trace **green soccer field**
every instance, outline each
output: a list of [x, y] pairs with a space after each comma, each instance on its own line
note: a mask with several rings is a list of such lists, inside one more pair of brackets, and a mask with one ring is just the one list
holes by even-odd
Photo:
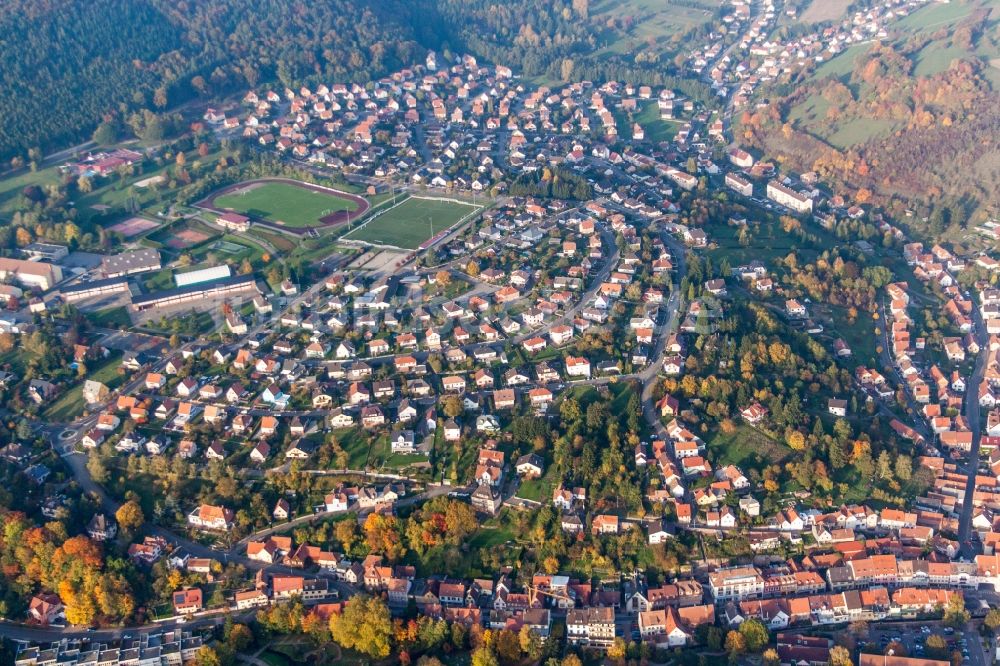
[[348, 234], [345, 238], [377, 244], [384, 244], [406, 249], [415, 249], [428, 239], [450, 227], [467, 215], [476, 211], [480, 207], [471, 205], [436, 199], [410, 198]]
[[321, 192], [285, 183], [263, 183], [243, 192], [235, 192], [217, 197], [213, 203], [216, 208], [231, 209], [238, 213], [265, 220], [291, 228], [307, 228], [321, 225], [320, 219], [326, 215], [342, 210], [353, 211], [358, 207], [356, 203], [327, 192]]

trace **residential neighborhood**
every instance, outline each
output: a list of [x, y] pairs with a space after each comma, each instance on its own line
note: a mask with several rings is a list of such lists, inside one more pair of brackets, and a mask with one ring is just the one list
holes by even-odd
[[729, 1], [715, 8], [726, 30], [703, 35], [677, 62], [718, 98], [705, 100], [667, 76], [658, 86], [618, 80], [547, 81], [468, 54], [430, 52], [383, 77], [286, 86], [270, 79], [192, 108], [191, 144], [98, 149], [62, 160], [59, 171], [99, 188], [166, 165], [156, 151], [171, 151], [171, 169], [223, 150], [227, 165], [179, 188], [155, 215], [136, 210], [106, 233], [101, 254], [70, 244], [26, 242], [0, 262], [8, 308], [0, 319], [0, 390], [6, 422], [0, 430], [4, 639], [14, 664], [357, 663], [460, 663], [641, 663], [896, 664], [995, 663], [1000, 617], [1000, 258], [997, 248], [963, 239], [926, 240], [889, 209], [832, 188], [821, 168], [800, 172], [742, 142], [732, 115], [755, 104], [758, 88], [885, 35], [926, 1], [895, 0], [852, 7], [844, 20], [784, 31], [802, 3]]

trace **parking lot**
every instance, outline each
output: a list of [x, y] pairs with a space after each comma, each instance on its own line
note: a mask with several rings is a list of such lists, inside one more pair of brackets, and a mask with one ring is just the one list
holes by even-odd
[[972, 627], [962, 630], [955, 630], [944, 626], [939, 622], [924, 623], [915, 622], [903, 624], [894, 624], [872, 625], [869, 634], [868, 644], [882, 654], [892, 641], [900, 642], [909, 657], [928, 657], [925, 646], [928, 637], [934, 634], [941, 635], [948, 644], [949, 654], [956, 650], [962, 653], [964, 663], [973, 666], [987, 666], [992, 663], [985, 652], [978, 631]]

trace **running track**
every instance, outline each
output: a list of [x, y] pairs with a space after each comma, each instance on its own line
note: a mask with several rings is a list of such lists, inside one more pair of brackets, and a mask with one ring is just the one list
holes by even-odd
[[369, 211], [370, 203], [363, 197], [327, 187], [287, 178], [276, 178], [262, 178], [239, 182], [216, 190], [204, 199], [194, 204], [196, 207], [220, 214], [229, 210], [215, 206], [215, 200], [220, 197], [256, 184], [275, 182], [288, 184], [308, 190], [329, 194], [355, 203], [357, 207], [354, 211], [343, 210], [334, 212], [319, 219], [319, 224], [313, 227], [292, 228], [274, 223], [264, 219], [252, 217], [253, 222], [263, 227], [284, 233], [300, 236], [308, 235], [311, 230], [330, 228], [349, 223], [361, 217]]

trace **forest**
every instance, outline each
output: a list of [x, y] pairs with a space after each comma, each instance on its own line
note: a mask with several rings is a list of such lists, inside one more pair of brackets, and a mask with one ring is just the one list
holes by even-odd
[[344, 81], [365, 81], [412, 62], [423, 53], [415, 38], [410, 3], [393, 0], [330, 0], [326, 2], [295, 3], [285, 0], [258, 4], [248, 13], [245, 3], [234, 0], [110, 0], [98, 3], [73, 3], [66, 0], [10, 0], [0, 10], [0, 110], [5, 122], [0, 127], [0, 158], [7, 159], [88, 139], [102, 119], [124, 120], [136, 110], [167, 110], [197, 98], [205, 99], [272, 81], [288, 86], [315, 77]]

